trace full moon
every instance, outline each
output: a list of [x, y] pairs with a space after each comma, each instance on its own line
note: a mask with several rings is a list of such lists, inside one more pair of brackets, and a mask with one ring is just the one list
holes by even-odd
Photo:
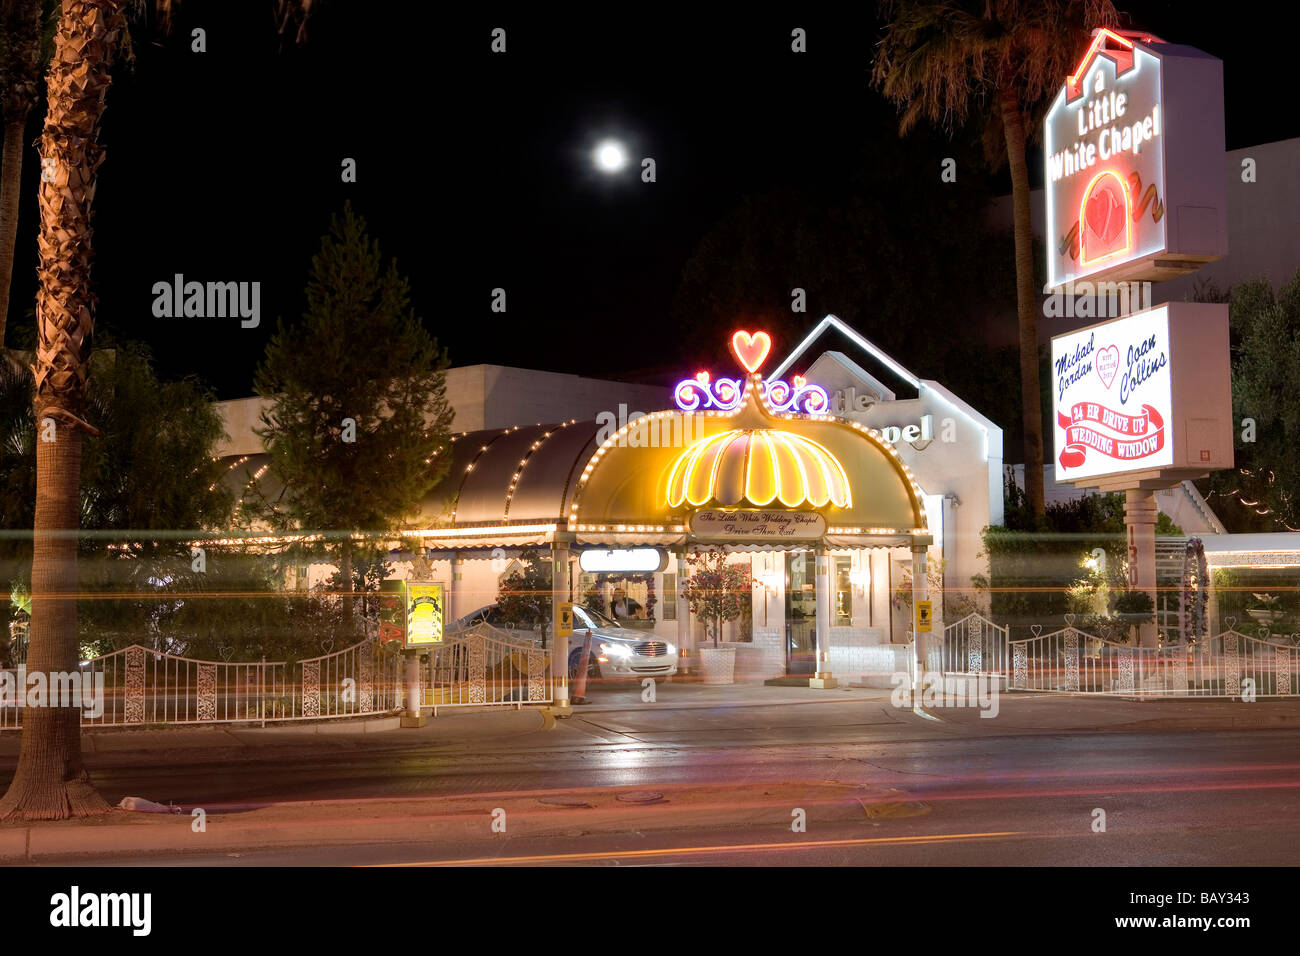
[[603, 172], [612, 173], [620, 171], [627, 163], [627, 153], [622, 143], [615, 140], [605, 140], [598, 144], [594, 151], [593, 155], [596, 166]]

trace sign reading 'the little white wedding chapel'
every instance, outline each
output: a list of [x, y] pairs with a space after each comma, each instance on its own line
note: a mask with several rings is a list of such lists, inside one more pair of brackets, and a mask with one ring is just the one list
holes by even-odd
[[825, 518], [818, 513], [751, 510], [705, 510], [694, 513], [690, 521], [692, 532], [700, 537], [719, 538], [745, 538], [802, 539], [820, 538], [826, 531]]

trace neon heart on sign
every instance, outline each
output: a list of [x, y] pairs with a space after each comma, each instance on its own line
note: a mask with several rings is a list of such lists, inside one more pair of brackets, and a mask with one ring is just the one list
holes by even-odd
[[1119, 351], [1116, 346], [1112, 345], [1098, 350], [1096, 360], [1096, 368], [1099, 376], [1107, 388], [1111, 387], [1119, 365]]
[[761, 331], [753, 334], [743, 330], [734, 332], [731, 342], [731, 347], [739, 362], [751, 373], [755, 373], [762, 366], [770, 351], [772, 343], [769, 334]]
[[1109, 182], [1099, 185], [1088, 201], [1086, 211], [1086, 219], [1089, 229], [1107, 246], [1116, 239], [1124, 228], [1124, 219], [1125, 211], [1123, 202], [1117, 199]]

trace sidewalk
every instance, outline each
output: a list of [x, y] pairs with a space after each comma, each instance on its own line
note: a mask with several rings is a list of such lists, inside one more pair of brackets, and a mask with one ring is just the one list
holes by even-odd
[[[816, 724], [817, 705], [867, 704], [912, 732], [994, 735], [1075, 732], [1138, 732], [1216, 730], [1300, 729], [1300, 699], [1245, 702], [1222, 699], [1185, 700], [1147, 700], [1018, 693], [1000, 693], [996, 718], [981, 717], [978, 708], [953, 706], [953, 700], [929, 709], [934, 721], [890, 705], [890, 689], [841, 687], [832, 690], [747, 684], [709, 685], [681, 680], [657, 686], [654, 703], [642, 700], [640, 684], [600, 686], [589, 690], [590, 703], [571, 707], [573, 719], [605, 714], [662, 714], [670, 721], [676, 711], [689, 726], [692, 712], [708, 711], [714, 723], [734, 715], [737, 727], [747, 726], [745, 715], [756, 708], [800, 707], [802, 724]], [[443, 709], [422, 728], [400, 729], [396, 717], [288, 723], [268, 726], [224, 725], [87, 730], [81, 738], [86, 764], [92, 768], [125, 754], [146, 753], [173, 764], [241, 759], [273, 759], [279, 754], [344, 753], [349, 751], [481, 747], [498, 743], [544, 746], [545, 734], [557, 725], [553, 707]], [[0, 765], [16, 765], [21, 732], [0, 732]], [[671, 731], [671, 722], [659, 728]]]
[[[136, 752], [152, 752], [171, 762], [220, 760], [246, 756], [270, 759], [280, 752], [337, 752], [363, 748], [371, 750], [462, 746], [504, 739], [518, 739], [548, 730], [555, 723], [542, 709], [474, 709], [445, 712], [422, 728], [400, 729], [398, 716], [271, 724], [264, 728], [250, 725], [221, 725], [134, 729], [117, 728], [82, 731], [82, 749], [87, 766], [96, 766], [96, 757]], [[20, 748], [21, 731], [13, 730], [0, 734], [0, 763], [15, 764]]]

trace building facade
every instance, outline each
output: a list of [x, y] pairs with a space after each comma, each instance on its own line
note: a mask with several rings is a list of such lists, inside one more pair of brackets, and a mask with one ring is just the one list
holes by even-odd
[[[502, 582], [531, 558], [549, 566], [555, 598], [609, 610], [616, 596], [637, 609], [626, 622], [672, 641], [690, 657], [709, 642], [705, 622], [690, 613], [685, 589], [692, 552], [721, 549], [751, 582], [741, 613], [717, 634], [720, 645], [735, 648], [738, 679], [828, 675], [877, 683], [911, 667], [916, 602], [932, 602], [931, 635], [976, 606], [970, 577], [988, 571], [980, 555], [982, 529], [1002, 521], [1002, 431], [938, 383], [920, 379], [836, 318], [828, 317], [766, 378], [758, 371], [700, 371], [671, 390], [487, 365], [449, 371], [447, 395], [457, 415], [447, 474], [422, 502], [418, 527], [403, 537], [421, 539], [422, 554], [405, 553], [395, 540], [390, 558], [396, 577], [423, 576], [447, 585], [448, 623], [495, 602]], [[275, 494], [275, 478], [251, 428], [261, 404], [253, 399], [221, 403], [230, 439], [224, 450], [234, 488]], [[598, 556], [636, 549], [660, 554], [646, 569], [621, 571]], [[820, 337], [831, 330], [850, 336], [856, 354], [819, 350]], [[322, 564], [306, 570], [301, 587], [323, 581], [334, 568]]]

